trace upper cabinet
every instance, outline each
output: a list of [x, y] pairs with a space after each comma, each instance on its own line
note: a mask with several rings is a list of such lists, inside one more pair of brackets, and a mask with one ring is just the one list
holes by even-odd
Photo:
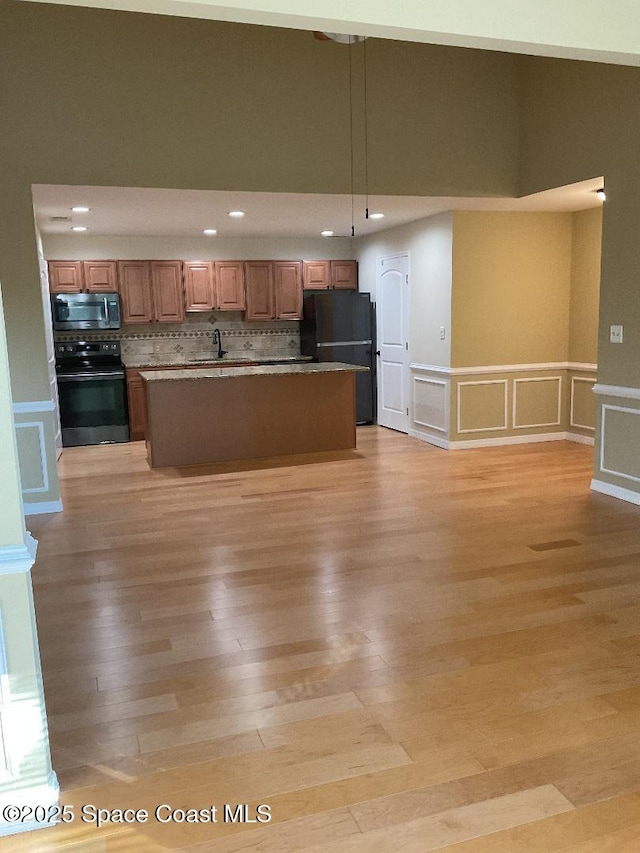
[[246, 320], [297, 320], [301, 319], [302, 305], [302, 265], [300, 261], [252, 261], [245, 264], [247, 306]]
[[181, 322], [184, 318], [184, 295], [182, 277], [182, 261], [120, 261], [118, 267], [122, 308], [123, 323], [173, 322]]
[[117, 292], [118, 288], [117, 265], [116, 261], [49, 261], [48, 264], [50, 293], [111, 292]]
[[246, 314], [247, 320], [270, 320], [275, 318], [275, 305], [274, 282], [273, 261], [250, 261], [245, 264], [246, 301], [247, 299]]
[[151, 274], [150, 263], [146, 261], [119, 261], [118, 268], [120, 287], [122, 319], [124, 323], [146, 323], [153, 321], [153, 307], [151, 285]]
[[333, 261], [303, 261], [303, 285], [305, 290], [342, 289], [358, 289], [357, 261], [353, 260]]
[[300, 261], [274, 261], [275, 315], [277, 319], [288, 320], [297, 320], [302, 318], [302, 265]]
[[117, 261], [83, 261], [84, 285], [86, 292], [118, 292]]
[[217, 302], [215, 306], [218, 310], [243, 311], [246, 307], [245, 283], [244, 278], [244, 265], [242, 261], [214, 261], [214, 272]]
[[182, 261], [151, 261], [151, 273], [152, 293], [154, 312], [154, 319], [158, 322], [181, 322], [185, 316], [185, 303], [183, 285]]
[[246, 308], [244, 274], [244, 265], [242, 261], [210, 261], [200, 262], [186, 261], [184, 265], [185, 307], [187, 312], [207, 311], [213, 309], [227, 311], [242, 311]]

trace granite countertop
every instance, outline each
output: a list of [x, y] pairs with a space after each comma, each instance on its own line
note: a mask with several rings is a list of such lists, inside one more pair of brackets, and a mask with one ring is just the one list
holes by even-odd
[[322, 362], [320, 363], [278, 364], [226, 367], [187, 368], [183, 370], [155, 370], [147, 372], [142, 371], [140, 375], [145, 381], [152, 382], [172, 380], [188, 380], [230, 378], [248, 376], [305, 374], [339, 372], [367, 372], [369, 368], [362, 366], [336, 362]]

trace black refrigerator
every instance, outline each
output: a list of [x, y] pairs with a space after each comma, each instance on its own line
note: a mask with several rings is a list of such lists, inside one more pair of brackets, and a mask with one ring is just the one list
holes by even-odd
[[356, 423], [373, 423], [375, 419], [375, 362], [375, 309], [368, 293], [345, 290], [341, 291], [309, 291], [304, 294], [303, 305], [303, 318], [301, 322], [301, 354], [312, 357], [318, 362], [341, 362], [369, 367], [369, 372], [356, 373]]

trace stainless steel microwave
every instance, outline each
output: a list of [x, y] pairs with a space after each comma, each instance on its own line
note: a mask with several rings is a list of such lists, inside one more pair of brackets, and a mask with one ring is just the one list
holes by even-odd
[[54, 330], [93, 330], [118, 329], [121, 325], [120, 300], [118, 293], [91, 293], [51, 294], [52, 313]]

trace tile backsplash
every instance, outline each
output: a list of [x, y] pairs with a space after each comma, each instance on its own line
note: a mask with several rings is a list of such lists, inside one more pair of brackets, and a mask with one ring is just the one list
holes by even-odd
[[236, 357], [260, 359], [298, 356], [300, 352], [299, 322], [290, 321], [247, 322], [241, 312], [219, 312], [213, 311], [189, 316], [180, 324], [157, 323], [123, 326], [120, 330], [100, 332], [56, 332], [54, 336], [56, 341], [87, 340], [120, 340], [123, 363], [129, 367], [181, 364], [217, 356], [217, 347], [213, 343], [213, 329], [218, 328], [222, 335], [222, 346], [227, 351], [226, 360]]

